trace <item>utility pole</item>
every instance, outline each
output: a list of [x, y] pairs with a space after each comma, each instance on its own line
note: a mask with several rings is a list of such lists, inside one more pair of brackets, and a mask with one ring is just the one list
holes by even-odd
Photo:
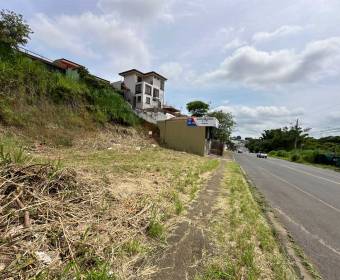
[[297, 149], [298, 135], [299, 121], [299, 120], [297, 117], [295, 128], [296, 135], [295, 136], [294, 147], [295, 151]]

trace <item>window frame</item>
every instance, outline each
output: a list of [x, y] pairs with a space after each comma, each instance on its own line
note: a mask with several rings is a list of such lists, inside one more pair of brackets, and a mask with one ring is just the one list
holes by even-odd
[[[153, 97], [155, 98], [159, 98], [160, 96], [160, 90], [157, 88], [153, 88]], [[157, 92], [157, 94], [154, 93]]]
[[[152, 96], [152, 87], [149, 85], [145, 84], [145, 94], [151, 96]], [[148, 89], [150, 89], [149, 93], [148, 90]]]

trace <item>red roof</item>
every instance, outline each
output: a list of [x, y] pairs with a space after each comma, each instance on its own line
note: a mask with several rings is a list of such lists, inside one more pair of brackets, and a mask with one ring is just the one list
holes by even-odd
[[83, 66], [72, 61], [62, 58], [62, 59], [55, 60], [54, 63], [61, 67], [61, 68], [66, 69], [74, 69], [82, 67]]

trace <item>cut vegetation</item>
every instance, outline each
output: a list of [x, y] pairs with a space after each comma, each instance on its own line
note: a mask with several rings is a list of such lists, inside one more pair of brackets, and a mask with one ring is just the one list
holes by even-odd
[[15, 137], [3, 137], [0, 170], [1, 217], [0, 222], [0, 264], [1, 274], [3, 278], [17, 277], [23, 279], [33, 278], [46, 279], [75, 279], [117, 279], [142, 278], [151, 273], [153, 268], [141, 263], [162, 246], [171, 226], [176, 222], [177, 216], [184, 211], [204, 182], [203, 174], [217, 167], [217, 161], [160, 148], [150, 140], [139, 136], [135, 130], [121, 127], [112, 127], [111, 130], [90, 135], [71, 148], [58, 149], [45, 146], [27, 145], [11, 154], [9, 147], [15, 143]]

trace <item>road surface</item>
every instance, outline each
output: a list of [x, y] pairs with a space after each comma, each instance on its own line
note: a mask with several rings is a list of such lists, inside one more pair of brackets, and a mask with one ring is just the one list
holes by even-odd
[[333, 171], [271, 158], [265, 159], [256, 158], [256, 155], [245, 153], [243, 154], [235, 154], [235, 158], [245, 171], [250, 179], [265, 197], [274, 210], [279, 219], [285, 226], [291, 234], [298, 245], [300, 245], [316, 267], [324, 279], [336, 280], [340, 280], [340, 173]]

